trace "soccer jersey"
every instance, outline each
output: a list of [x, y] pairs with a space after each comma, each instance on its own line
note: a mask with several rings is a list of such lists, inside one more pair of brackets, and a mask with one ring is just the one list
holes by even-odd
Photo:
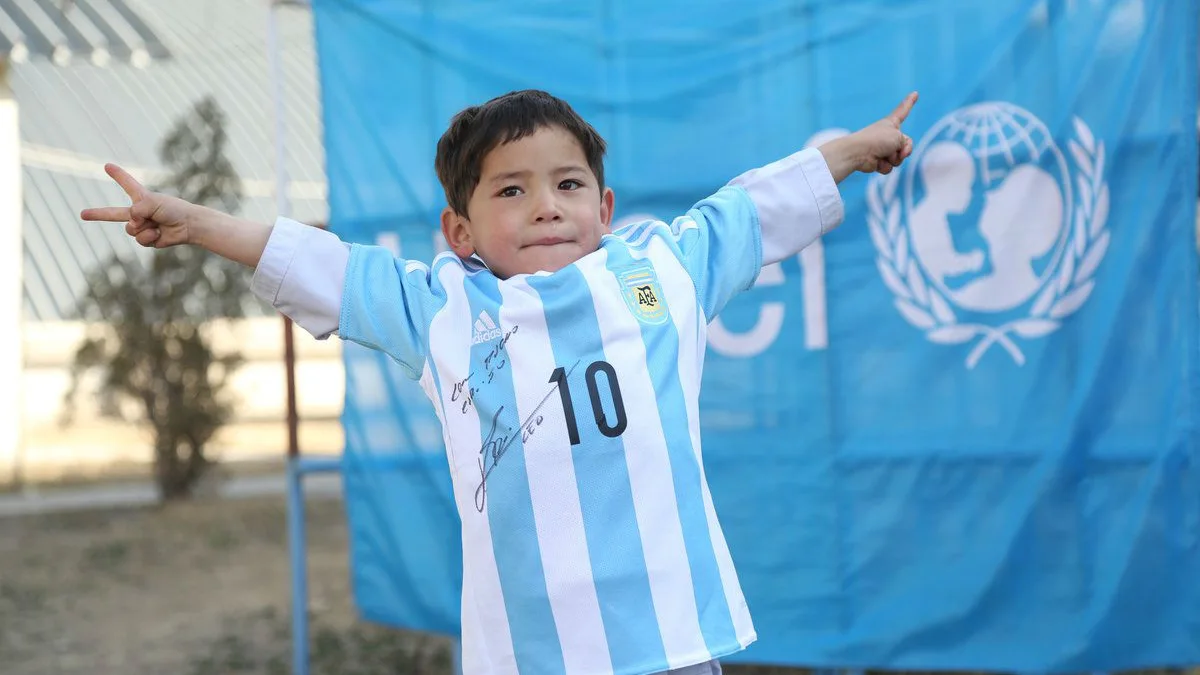
[[320, 339], [332, 335], [385, 352], [421, 383], [439, 417], [463, 532], [462, 642], [464, 674], [517, 674], [641, 675], [700, 663], [741, 650], [755, 639], [755, 632], [711, 498], [702, 463], [698, 400], [708, 324], [735, 294], [752, 286], [762, 266], [793, 254], [842, 220], [842, 201], [819, 152], [810, 149], [739, 177], [674, 220], [640, 222], [603, 237], [598, 250], [559, 270], [497, 278], [481, 262], [444, 253], [427, 264], [399, 259], [384, 248], [339, 242], [332, 234], [279, 219], [253, 278], [255, 291]]

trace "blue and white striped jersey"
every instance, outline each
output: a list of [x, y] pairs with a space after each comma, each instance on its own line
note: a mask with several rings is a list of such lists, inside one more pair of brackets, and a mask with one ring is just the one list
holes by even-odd
[[523, 274], [500, 280], [477, 262], [442, 253], [430, 265], [398, 259], [385, 248], [345, 244], [329, 233], [279, 219], [254, 277], [255, 291], [320, 339], [333, 334], [387, 353], [420, 381], [442, 423], [463, 538], [462, 641], [465, 674], [641, 675], [700, 663], [741, 650], [757, 637], [706, 484], [701, 454], [698, 402], [708, 323], [737, 292], [751, 287], [763, 265], [791, 255], [842, 221], [841, 197], [819, 151], [807, 150], [739, 177], [671, 222], [642, 222], [603, 237], [599, 250], [554, 273]]

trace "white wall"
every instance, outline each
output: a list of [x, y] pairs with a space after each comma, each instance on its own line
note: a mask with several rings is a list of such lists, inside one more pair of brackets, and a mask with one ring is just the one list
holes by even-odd
[[[145, 426], [99, 417], [94, 397], [81, 395], [75, 421], [69, 426], [62, 426], [63, 398], [70, 385], [69, 365], [73, 352], [90, 327], [78, 322], [29, 322], [21, 333], [25, 354], [24, 376], [10, 410], [17, 411], [24, 426], [23, 449], [15, 456], [0, 456], [0, 485], [19, 469], [25, 480], [33, 482], [143, 473], [152, 458], [151, 434]], [[213, 324], [212, 328], [216, 350], [238, 350], [247, 361], [236, 373], [230, 389], [236, 403], [236, 418], [218, 434], [210, 448], [214, 458], [230, 462], [245, 460], [281, 460], [286, 450], [286, 376], [283, 359], [283, 322], [276, 317]], [[300, 450], [306, 454], [339, 454], [344, 439], [339, 420], [346, 385], [338, 340], [317, 341], [300, 329], [294, 330], [297, 359], [296, 376]]]
[[22, 267], [23, 257], [21, 233], [23, 217], [22, 194], [22, 176], [19, 150], [20, 146], [17, 103], [10, 97], [0, 65], [0, 271], [0, 325], [4, 326], [0, 333], [0, 482], [12, 474], [8, 470], [18, 458], [21, 441], [20, 388], [22, 358], [22, 342], [20, 330], [22, 311]]

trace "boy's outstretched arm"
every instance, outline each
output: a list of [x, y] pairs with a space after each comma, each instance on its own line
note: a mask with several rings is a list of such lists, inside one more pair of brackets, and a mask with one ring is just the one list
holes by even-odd
[[323, 340], [334, 335], [389, 354], [415, 379], [422, 375], [429, 322], [441, 302], [431, 289], [428, 267], [400, 259], [381, 246], [352, 245], [339, 239], [334, 233], [282, 217], [269, 224], [245, 220], [147, 189], [120, 167], [109, 163], [104, 169], [130, 197], [131, 205], [83, 209], [80, 217], [89, 221], [125, 222], [125, 231], [144, 247], [163, 248], [187, 243], [255, 269], [250, 290], [315, 337]]
[[81, 218], [86, 221], [125, 222], [127, 233], [144, 247], [163, 248], [183, 244], [195, 245], [221, 256], [252, 268], [257, 266], [272, 232], [272, 225], [245, 220], [174, 197], [149, 190], [122, 168], [114, 164], [106, 164], [105, 170], [124, 190], [131, 200], [130, 206], [88, 208], [81, 211]]
[[802, 250], [819, 238], [840, 225], [844, 217], [844, 206], [838, 185], [856, 171], [887, 174], [904, 162], [912, 153], [914, 141], [900, 130], [918, 98], [913, 91], [887, 116], [868, 126], [815, 148], [808, 148], [761, 167], [750, 170], [733, 179], [730, 184], [744, 189], [754, 204], [761, 238], [761, 266], [777, 262]]
[[126, 222], [125, 231], [144, 247], [155, 248], [190, 244], [254, 269], [251, 290], [317, 338], [322, 339], [337, 333], [341, 312], [343, 287], [351, 248], [331, 233], [284, 218], [268, 224], [246, 220], [147, 189], [120, 167], [109, 163], [104, 170], [125, 190], [131, 201], [130, 206], [90, 208], [81, 212], [82, 219], [92, 221]]

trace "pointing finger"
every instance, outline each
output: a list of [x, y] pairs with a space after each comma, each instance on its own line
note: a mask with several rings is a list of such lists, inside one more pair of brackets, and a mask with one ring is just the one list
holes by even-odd
[[136, 201], [142, 197], [145, 192], [145, 188], [131, 175], [123, 169], [117, 165], [110, 163], [105, 165], [105, 172], [119, 184], [130, 198]]
[[914, 91], [909, 94], [896, 108], [888, 117], [899, 127], [907, 118], [918, 98], [918, 93]]
[[122, 222], [131, 220], [131, 209], [128, 207], [101, 207], [95, 208], [84, 209], [80, 215], [83, 220], [88, 221]]

